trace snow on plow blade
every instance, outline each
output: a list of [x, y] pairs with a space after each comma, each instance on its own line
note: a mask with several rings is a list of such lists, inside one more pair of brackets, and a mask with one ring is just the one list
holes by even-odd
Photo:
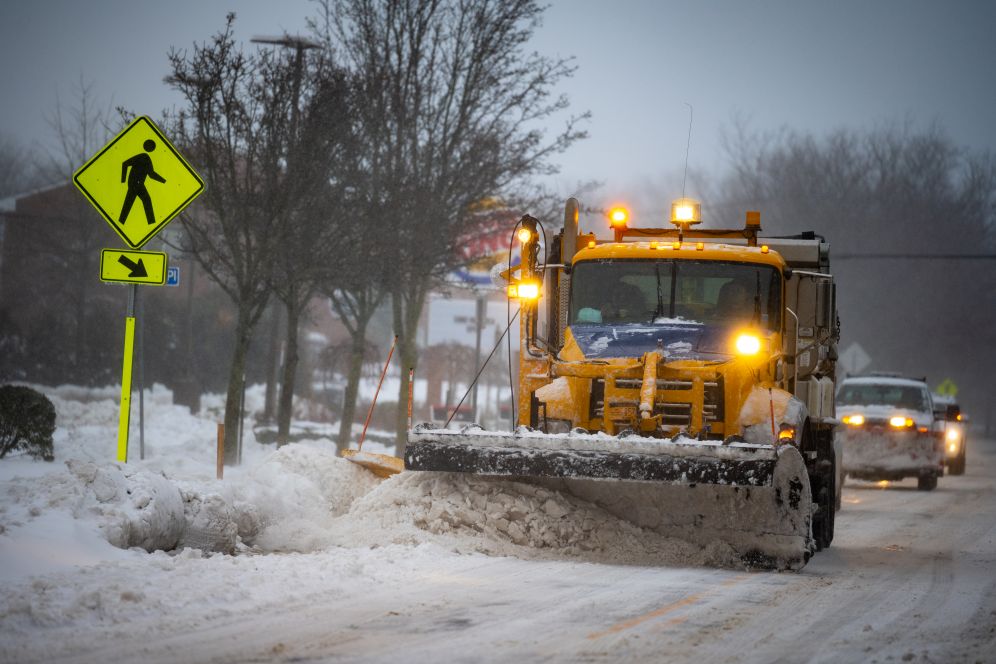
[[615, 437], [604, 434], [546, 434], [521, 427], [515, 433], [486, 431], [474, 426], [462, 430], [432, 429], [420, 424], [410, 433], [405, 456], [406, 470], [467, 473], [527, 480], [563, 491], [598, 505], [615, 516], [668, 537], [678, 538], [703, 546], [725, 542], [747, 566], [778, 569], [800, 569], [814, 550], [810, 527], [812, 508], [809, 480], [802, 457], [796, 448], [696, 440], [687, 438], [672, 440], [637, 436]]

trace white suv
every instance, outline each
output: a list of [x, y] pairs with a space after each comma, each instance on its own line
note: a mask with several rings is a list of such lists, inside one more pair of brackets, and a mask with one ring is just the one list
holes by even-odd
[[918, 477], [918, 490], [934, 490], [944, 467], [943, 428], [936, 423], [932, 395], [924, 379], [903, 378], [893, 374], [874, 374], [869, 376], [849, 377], [842, 382], [837, 393], [836, 412], [843, 424], [837, 434], [843, 443], [843, 467], [849, 477], [867, 480], [898, 480], [907, 477]]

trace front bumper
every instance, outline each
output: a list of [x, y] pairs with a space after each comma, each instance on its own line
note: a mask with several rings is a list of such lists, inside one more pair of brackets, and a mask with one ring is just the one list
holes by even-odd
[[843, 444], [843, 470], [850, 476], [861, 479], [878, 480], [897, 480], [906, 477], [917, 477], [930, 474], [941, 474], [943, 470], [944, 454], [940, 447], [941, 441], [933, 435], [909, 431], [894, 432], [885, 430], [852, 429], [837, 433]]

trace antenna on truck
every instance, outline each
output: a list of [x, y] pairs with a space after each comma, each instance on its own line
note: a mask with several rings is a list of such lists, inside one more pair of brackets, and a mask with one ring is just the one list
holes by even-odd
[[687, 177], [687, 169], [690, 147], [690, 141], [692, 129], [693, 115], [693, 106], [687, 102], [683, 103], [688, 106], [690, 113], [688, 135], [686, 146], [686, 153], [682, 189], [682, 198], [685, 198], [685, 185]]

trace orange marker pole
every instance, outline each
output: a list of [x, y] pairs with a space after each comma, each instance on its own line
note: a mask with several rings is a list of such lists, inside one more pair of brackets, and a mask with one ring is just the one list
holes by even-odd
[[358, 450], [362, 450], [362, 445], [367, 431], [378, 396], [395, 348], [398, 337], [395, 335], [394, 339], [382, 372], [373, 400], [369, 409], [361, 436], [358, 442]]

